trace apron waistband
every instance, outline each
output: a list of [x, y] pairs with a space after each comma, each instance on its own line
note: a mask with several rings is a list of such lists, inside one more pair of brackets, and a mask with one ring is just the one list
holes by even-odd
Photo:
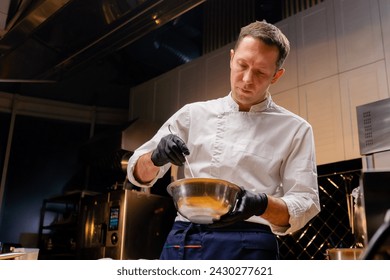
[[238, 222], [232, 225], [226, 226], [227, 227], [215, 228], [209, 227], [208, 225], [200, 224], [196, 224], [189, 222], [179, 221], [175, 221], [175, 225], [183, 229], [191, 228], [195, 228], [199, 229], [203, 231], [230, 232], [228, 231], [240, 231], [249, 232], [262, 231], [271, 232], [271, 228], [267, 225], [257, 223], [242, 221], [244, 222]]

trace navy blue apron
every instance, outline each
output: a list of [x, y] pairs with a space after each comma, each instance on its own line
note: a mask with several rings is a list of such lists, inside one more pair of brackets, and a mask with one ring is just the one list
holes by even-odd
[[236, 259], [251, 260], [272, 260], [279, 259], [279, 249], [277, 239], [268, 226], [260, 224], [245, 222], [241, 222], [227, 227], [216, 229], [211, 229], [205, 225], [195, 224], [187, 222], [176, 221], [166, 240], [164, 247], [160, 256], [160, 260], [232, 260]]

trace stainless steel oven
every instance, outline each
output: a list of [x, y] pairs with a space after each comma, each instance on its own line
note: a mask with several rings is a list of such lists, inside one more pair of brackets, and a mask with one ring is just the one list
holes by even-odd
[[98, 259], [102, 258], [123, 259], [158, 259], [164, 243], [176, 215], [176, 210], [171, 198], [132, 190], [116, 190], [108, 193], [99, 195], [85, 199], [83, 203], [82, 210], [83, 219], [81, 233], [81, 247], [80, 251], [81, 259]]
[[[366, 240], [368, 244], [365, 255], [365, 257], [386, 258], [390, 258], [390, 228], [385, 231], [382, 229], [390, 224], [390, 219], [390, 120], [390, 98], [389, 98], [362, 105], [357, 107], [357, 119], [358, 125], [360, 154], [362, 155], [364, 168], [361, 180], [361, 184], [363, 201], [363, 214], [362, 222], [366, 227]], [[377, 252], [376, 256], [373, 251]], [[381, 234], [380, 238], [377, 237]]]

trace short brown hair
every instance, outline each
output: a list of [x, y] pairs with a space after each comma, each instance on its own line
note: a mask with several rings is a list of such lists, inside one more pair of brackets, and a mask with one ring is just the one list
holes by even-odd
[[242, 27], [234, 48], [236, 50], [238, 46], [244, 37], [249, 36], [253, 37], [262, 41], [268, 45], [273, 45], [277, 47], [279, 51], [279, 57], [276, 63], [278, 69], [280, 69], [289, 53], [290, 49], [290, 45], [289, 41], [286, 36], [282, 33], [280, 29], [273, 25], [264, 21], [256, 21], [251, 23], [246, 26]]

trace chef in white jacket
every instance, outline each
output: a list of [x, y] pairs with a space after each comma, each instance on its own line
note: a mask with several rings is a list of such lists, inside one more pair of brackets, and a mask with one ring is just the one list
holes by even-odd
[[[230, 53], [230, 70], [231, 90], [225, 97], [203, 102], [197, 102], [185, 105], [166, 121], [153, 138], [135, 151], [128, 164], [128, 177], [131, 182], [140, 187], [150, 187], [169, 170], [171, 164], [183, 165], [187, 156], [195, 177], [222, 179], [234, 183], [242, 188], [237, 209], [209, 226], [193, 223], [178, 215], [161, 254], [161, 259], [279, 259], [278, 243], [275, 235], [284, 235], [299, 230], [320, 211], [313, 132], [309, 123], [303, 119], [273, 102], [269, 89], [284, 74], [283, 63], [289, 52], [289, 41], [277, 27], [269, 23], [256, 21], [242, 28], [235, 46]], [[190, 171], [185, 165], [185, 177], [191, 177]]]

